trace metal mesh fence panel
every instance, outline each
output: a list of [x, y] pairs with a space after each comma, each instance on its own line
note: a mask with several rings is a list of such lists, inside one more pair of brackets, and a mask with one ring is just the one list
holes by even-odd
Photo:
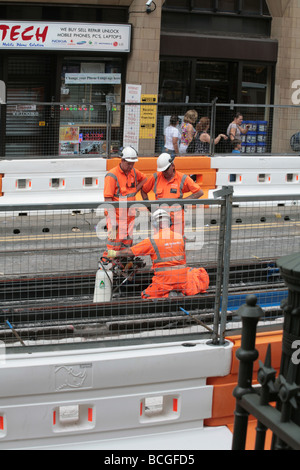
[[[216, 107], [215, 132], [215, 137], [220, 133], [228, 134], [229, 125], [234, 122], [234, 118], [238, 115], [242, 116], [243, 120], [241, 127], [247, 129], [247, 133], [239, 135], [242, 142], [241, 153], [249, 156], [254, 155], [271, 154], [294, 154], [300, 150], [299, 139], [299, 130], [297, 124], [299, 117], [299, 110], [297, 106], [257, 105], [218, 104], [217, 102]], [[232, 153], [234, 146], [233, 142], [221, 140], [219, 144], [215, 147], [215, 153]]]
[[[113, 262], [104, 256], [107, 249], [107, 230], [104, 206], [78, 205], [47, 208], [40, 206], [2, 210], [0, 221], [1, 232], [0, 273], [1, 316], [0, 337], [8, 346], [88, 343], [92, 341], [102, 344], [113, 341], [151, 341], [204, 334], [210, 337], [219, 332], [219, 324], [215, 325], [216, 312], [221, 311], [223, 301], [228, 302], [225, 321], [226, 333], [237, 331], [240, 325], [236, 313], [249, 293], [255, 294], [265, 313], [260, 325], [282, 325], [281, 301], [288, 296], [275, 261], [283, 255], [299, 252], [300, 242], [298, 199], [294, 196], [268, 197], [233, 197], [228, 282], [225, 290], [218, 287], [226, 278], [222, 261], [222, 232], [226, 231], [221, 212], [223, 200], [197, 200], [184, 203], [186, 266], [192, 269], [204, 268], [209, 276], [209, 287], [205, 293], [183, 294], [178, 273], [172, 272], [171, 280], [174, 286], [170, 296], [146, 298], [141, 296], [154, 282], [153, 260], [145, 251], [135, 259], [117, 259]], [[133, 237], [133, 247], [153, 235], [150, 213], [158, 207], [150, 201], [133, 205], [136, 215]], [[95, 296], [98, 266], [112, 273], [111, 297], [98, 300]], [[104, 272], [104, 281], [109, 280]]]
[[[275, 197], [234, 197], [232, 219], [230, 290], [228, 305], [228, 310], [234, 312], [244, 302], [246, 294], [250, 292], [257, 296], [258, 304], [265, 310], [265, 316], [260, 323], [264, 325], [277, 323], [282, 325], [282, 312], [280, 307], [281, 301], [287, 297], [287, 290], [276, 263], [277, 259], [288, 254], [300, 252], [299, 211], [299, 197], [284, 196], [279, 200]], [[234, 291], [236, 296], [230, 296]]]
[[[150, 338], [207, 333], [211, 336], [215, 301], [215, 291], [220, 221], [219, 215], [220, 203], [207, 204], [203, 200], [184, 205], [186, 245], [186, 265], [192, 269], [204, 268], [209, 275], [210, 283], [207, 292], [194, 295], [183, 295], [180, 289], [176, 290], [176, 272], [172, 272], [172, 281], [175, 287], [170, 298], [141, 299], [141, 292], [151, 285], [154, 274], [150, 257], [141, 255], [140, 261], [126, 266], [116, 262], [112, 267], [106, 264], [102, 254], [106, 251], [107, 234], [106, 219], [103, 207], [44, 207], [40, 206], [1, 211], [0, 222], [1, 232], [0, 271], [1, 311], [0, 339], [12, 346], [68, 343]], [[95, 300], [96, 275], [99, 265], [113, 272], [111, 298], [100, 301]], [[133, 245], [152, 235], [150, 212], [140, 204], [133, 236]]]
[[[241, 135], [241, 153], [247, 155], [260, 155], [265, 153], [280, 154], [294, 154], [300, 152], [300, 139], [297, 123], [299, 119], [299, 106], [294, 106], [219, 104], [215, 102], [209, 103], [160, 103], [148, 101], [143, 103], [90, 103], [86, 102], [76, 103], [45, 103], [39, 100], [39, 89], [31, 91], [28, 95], [20, 97], [16, 94], [13, 101], [1, 106], [1, 121], [2, 133], [5, 137], [2, 143], [2, 155], [8, 158], [41, 158], [49, 156], [71, 157], [100, 155], [106, 157], [115, 157], [123, 146], [131, 145], [137, 149], [140, 156], [158, 155], [165, 150], [165, 140], [164, 135], [172, 117], [177, 119], [175, 126], [180, 133], [179, 142], [183, 142], [182, 124], [186, 122], [188, 112], [195, 111], [195, 117], [192, 123], [194, 130], [201, 131], [200, 121], [204, 119], [208, 124], [207, 132], [211, 139], [209, 146], [200, 151], [190, 149], [190, 153], [211, 155], [232, 153], [233, 146], [230, 140], [225, 138], [229, 127], [238, 112], [243, 116], [242, 128], [248, 128], [248, 132]], [[178, 154], [187, 152], [179, 149]]]

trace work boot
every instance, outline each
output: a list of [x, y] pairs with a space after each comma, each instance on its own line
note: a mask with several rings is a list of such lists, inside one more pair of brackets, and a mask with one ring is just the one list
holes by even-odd
[[168, 298], [169, 296], [169, 298], [176, 297], [183, 297], [184, 295], [181, 291], [177, 291], [174, 290], [170, 291]]

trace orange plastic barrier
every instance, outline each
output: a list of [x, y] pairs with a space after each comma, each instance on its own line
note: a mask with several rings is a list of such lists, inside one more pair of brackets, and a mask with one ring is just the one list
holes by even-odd
[[[201, 187], [204, 193], [203, 199], [208, 198], [208, 191], [216, 188], [216, 169], [211, 169], [211, 158], [204, 156], [178, 156], [175, 160], [176, 170], [185, 174], [192, 175], [196, 175], [196, 181]], [[151, 175], [157, 171], [156, 161], [158, 157], [140, 157], [138, 162], [134, 166], [148, 176]], [[120, 158], [114, 158], [107, 161], [107, 171], [108, 171], [120, 163]], [[154, 195], [151, 191], [149, 194], [149, 199], [154, 199]]]
[[[227, 337], [227, 339], [234, 343], [232, 363], [230, 374], [224, 377], [208, 378], [206, 384], [214, 386], [213, 396], [212, 417], [204, 421], [206, 426], [219, 426], [226, 425], [232, 432], [234, 424], [234, 412], [236, 404], [236, 400], [233, 396], [233, 391], [237, 384], [238, 378], [239, 362], [236, 356], [236, 351], [241, 345], [241, 336]], [[271, 344], [272, 367], [279, 373], [282, 350], [282, 331], [273, 331], [275, 332], [258, 333], [256, 339], [256, 348], [259, 353], [258, 359], [254, 362], [253, 369], [253, 384], [257, 383], [257, 372], [259, 368], [259, 360], [264, 362], [268, 344]], [[249, 423], [247, 435], [247, 449], [254, 449], [255, 437], [255, 429], [257, 421], [253, 416], [249, 416]], [[267, 432], [266, 449], [270, 447], [271, 432]]]

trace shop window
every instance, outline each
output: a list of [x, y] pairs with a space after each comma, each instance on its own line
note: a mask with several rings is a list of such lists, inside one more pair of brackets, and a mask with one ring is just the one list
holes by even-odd
[[[106, 122], [106, 103], [108, 99], [120, 104], [121, 99], [121, 68], [119, 63], [111, 63], [102, 61], [100, 62], [90, 62], [64, 63], [62, 71], [61, 94], [61, 103], [64, 104], [61, 115], [61, 122], [87, 125], [98, 125]], [[114, 120], [117, 121], [119, 116], [118, 114], [114, 114]], [[118, 122], [113, 123], [118, 125]]]
[[105, 59], [97, 61], [70, 60], [63, 62], [61, 77], [60, 140], [60, 155], [70, 155], [80, 153], [101, 153], [106, 151], [105, 145], [107, 122], [107, 108], [109, 105], [112, 112], [110, 117], [113, 129], [120, 126], [121, 100], [121, 60], [115, 59]]

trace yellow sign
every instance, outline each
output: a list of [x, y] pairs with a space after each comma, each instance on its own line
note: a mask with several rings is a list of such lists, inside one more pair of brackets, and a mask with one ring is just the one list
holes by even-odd
[[45, 121], [39, 121], [39, 126], [45, 126], [46, 125]]
[[152, 106], [150, 105], [157, 102], [157, 95], [147, 94], [141, 94], [141, 103], [146, 103], [141, 105], [140, 116], [140, 139], [154, 139], [156, 135], [156, 127], [157, 109], [156, 105]]

